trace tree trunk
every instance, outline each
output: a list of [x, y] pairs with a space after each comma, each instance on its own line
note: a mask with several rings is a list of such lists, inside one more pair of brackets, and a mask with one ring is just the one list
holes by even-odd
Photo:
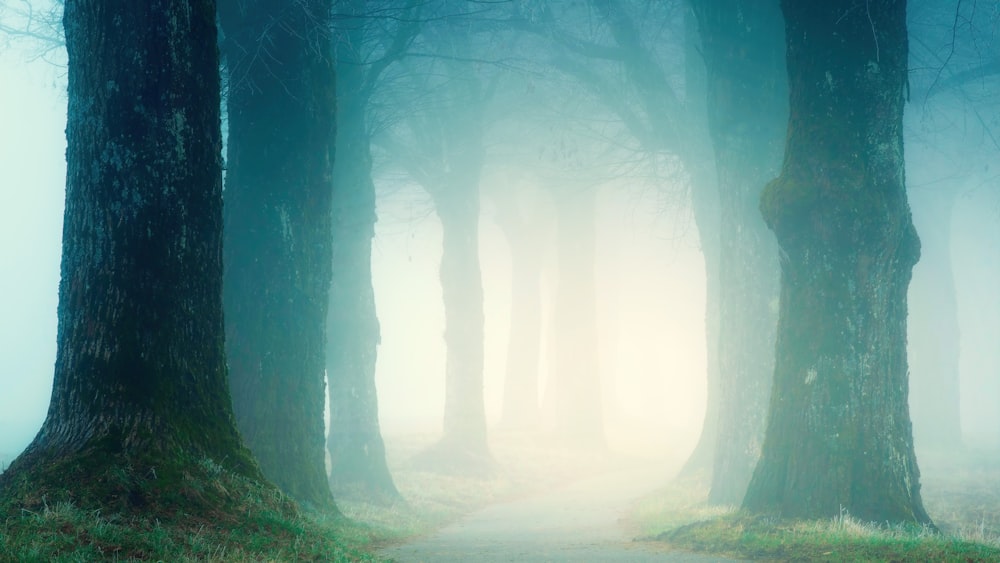
[[484, 323], [483, 288], [479, 257], [479, 192], [478, 187], [479, 163], [467, 161], [447, 175], [444, 185], [433, 191], [436, 212], [442, 225], [442, 251], [440, 267], [440, 277], [445, 315], [446, 382], [442, 440], [428, 453], [441, 470], [441, 463], [446, 463], [455, 472], [482, 473], [492, 471], [493, 460], [488, 447], [484, 395]]
[[718, 429], [719, 407], [719, 369], [718, 354], [720, 319], [719, 312], [719, 260], [720, 254], [719, 225], [720, 219], [719, 194], [707, 123], [707, 77], [694, 14], [685, 10], [685, 66], [686, 104], [691, 121], [688, 149], [683, 162], [689, 177], [692, 211], [705, 264], [706, 290], [705, 330], [706, 336], [706, 410], [698, 442], [679, 473], [681, 477], [703, 473], [710, 476], [712, 466]]
[[333, 231], [333, 280], [330, 292], [326, 364], [330, 410], [328, 446], [331, 459], [330, 486], [338, 496], [355, 496], [367, 499], [393, 500], [400, 497], [387, 466], [384, 444], [380, 433], [375, 375], [377, 352], [380, 336], [372, 279], [371, 251], [376, 219], [376, 195], [373, 181], [370, 139], [366, 123], [367, 96], [361, 93], [362, 75], [360, 61], [342, 54], [350, 47], [338, 43], [338, 107], [337, 159], [334, 169]]
[[519, 204], [516, 190], [508, 189], [496, 195], [497, 222], [507, 241], [510, 252], [511, 272], [510, 318], [501, 423], [505, 428], [519, 430], [535, 428], [540, 422], [539, 401], [539, 379], [541, 336], [541, 288], [542, 258], [544, 251], [543, 231], [536, 213], [526, 213]]
[[703, 54], [707, 70], [707, 105], [709, 132], [715, 151], [721, 212], [720, 231], [720, 288], [719, 367], [719, 423], [709, 501], [718, 504], [738, 504], [742, 499], [760, 452], [773, 370], [778, 288], [777, 249], [757, 206], [763, 187], [779, 170], [787, 114], [787, 94], [784, 64], [783, 22], [777, 4], [734, 0], [706, 2], [697, 0], [692, 3], [699, 22]]
[[136, 511], [166, 519], [179, 511], [189, 514], [216, 512], [231, 494], [215, 490], [192, 495], [201, 464], [220, 465], [255, 480], [262, 478], [234, 426], [226, 381], [221, 294], [222, 203], [221, 194], [218, 63], [214, 2], [165, 0], [94, 2], [67, 0], [64, 17], [69, 72], [67, 140], [67, 179], [59, 305], [58, 346], [51, 401], [43, 427], [25, 451], [0, 478], [0, 492], [27, 507], [67, 500], [88, 509]]
[[605, 443], [596, 317], [595, 247], [596, 227], [595, 208], [597, 191], [591, 187], [562, 193], [557, 209], [557, 243], [558, 279], [551, 330], [553, 360], [546, 389], [546, 401], [551, 412], [554, 436], [570, 444], [588, 447], [603, 447]]
[[[960, 405], [959, 366], [960, 350], [957, 299], [951, 257], [951, 237], [952, 217], [957, 191], [944, 189], [924, 192], [921, 198], [925, 203], [928, 220], [921, 225], [922, 261], [917, 267], [908, 297], [910, 305], [909, 324], [909, 354], [912, 386], [910, 400], [914, 429], [914, 438], [918, 446], [941, 450], [960, 448], [962, 444]], [[915, 200], [914, 208], [919, 210], [920, 206]]]
[[333, 68], [328, 45], [330, 0], [308, 0], [291, 8], [262, 0], [250, 3], [225, 0], [220, 9], [227, 69], [229, 130], [226, 187], [225, 300], [227, 346], [234, 408], [241, 433], [269, 479], [297, 500], [324, 507], [334, 506], [325, 474], [324, 406], [325, 330], [331, 274], [331, 168], [334, 154], [335, 93]]
[[765, 188], [760, 207], [781, 248], [781, 290], [774, 385], [763, 451], [743, 504], [744, 508], [792, 517], [833, 517], [845, 511], [863, 520], [930, 523], [922, 504], [907, 403], [906, 291], [920, 248], [906, 199], [903, 172], [902, 117], [907, 64], [906, 6], [903, 0], [858, 5], [847, 0], [818, 3], [802, 0], [784, 0], [791, 113], [782, 175]]

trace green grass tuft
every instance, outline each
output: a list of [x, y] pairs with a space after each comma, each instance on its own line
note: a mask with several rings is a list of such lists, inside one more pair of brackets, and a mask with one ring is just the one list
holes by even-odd
[[976, 535], [948, 535], [917, 525], [882, 525], [860, 521], [845, 513], [836, 518], [824, 520], [794, 520], [748, 514], [730, 507], [711, 507], [705, 501], [708, 491], [695, 478], [674, 483], [662, 490], [639, 501], [633, 508], [628, 522], [634, 534], [646, 541], [663, 542], [671, 548], [746, 559], [832, 561], [1000, 561], [1000, 545], [994, 540], [986, 540], [987, 533]]

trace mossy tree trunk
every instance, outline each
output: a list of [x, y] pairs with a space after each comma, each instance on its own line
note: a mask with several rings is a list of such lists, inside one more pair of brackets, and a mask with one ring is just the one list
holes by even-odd
[[[337, 82], [337, 158], [334, 168], [332, 281], [329, 299], [326, 363], [330, 411], [327, 445], [331, 461], [329, 484], [336, 495], [393, 501], [400, 497], [387, 466], [385, 448], [380, 429], [375, 373], [380, 334], [372, 278], [371, 252], [376, 220], [376, 194], [372, 174], [371, 137], [367, 122], [368, 106], [379, 74], [397, 53], [387, 54], [378, 64], [366, 65], [361, 50], [370, 29], [366, 22], [368, 4], [365, 0], [354, 0], [339, 4], [338, 18], [343, 23], [334, 30]], [[400, 33], [410, 33], [401, 28]]]
[[31, 506], [66, 499], [78, 506], [110, 512], [135, 510], [165, 518], [181, 510], [189, 514], [211, 509], [213, 494], [191, 494], [192, 475], [206, 458], [245, 476], [260, 480], [260, 473], [240, 439], [233, 420], [226, 377], [222, 307], [222, 195], [220, 155], [218, 52], [216, 48], [215, 3], [209, 0], [90, 1], [67, 0], [64, 17], [68, 64], [67, 182], [58, 317], [58, 343], [51, 402], [42, 430], [0, 478], [3, 499]]
[[565, 190], [557, 196], [557, 245], [558, 281], [554, 298], [551, 339], [552, 362], [545, 392], [546, 409], [551, 412], [553, 432], [556, 438], [576, 446], [603, 447], [605, 443], [603, 406], [599, 365], [596, 309], [597, 305], [595, 272], [596, 264], [596, 189], [588, 187], [575, 190]]
[[919, 258], [919, 241], [911, 220], [904, 184], [902, 122], [907, 64], [906, 1], [881, 2], [782, 0], [786, 28], [790, 105], [786, 153], [781, 175], [764, 189], [760, 207], [781, 248], [781, 289], [774, 386], [762, 454], [742, 505], [745, 509], [791, 517], [833, 517], [845, 511], [863, 520], [898, 522], [930, 522], [922, 504], [907, 401], [906, 315], [908, 286], [913, 266]]
[[234, 408], [241, 433], [258, 460], [265, 475], [297, 500], [318, 506], [334, 507], [325, 471], [324, 408], [325, 329], [331, 274], [331, 169], [334, 155], [335, 101], [334, 72], [330, 50], [330, 0], [311, 0], [290, 4], [274, 0], [222, 0], [218, 14], [225, 38], [229, 130], [225, 206], [225, 299], [227, 351]]
[[709, 501], [717, 504], [738, 504], [742, 499], [760, 453], [773, 371], [778, 289], [778, 256], [774, 239], [760, 215], [758, 204], [763, 186], [777, 174], [781, 161], [787, 113], [787, 96], [782, 17], [777, 3], [740, 0], [692, 0], [699, 25], [702, 49], [707, 75], [707, 102], [708, 128], [714, 149], [721, 211], [720, 224], [719, 318], [719, 415]]

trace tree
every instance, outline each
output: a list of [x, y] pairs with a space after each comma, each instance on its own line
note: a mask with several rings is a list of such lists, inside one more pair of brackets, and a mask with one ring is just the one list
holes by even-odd
[[64, 18], [68, 63], [67, 181], [59, 305], [58, 347], [51, 401], [46, 419], [35, 440], [0, 478], [3, 496], [33, 505], [67, 498], [85, 508], [148, 512], [167, 517], [179, 508], [190, 514], [209, 510], [231, 493], [198, 490], [199, 466], [220, 466], [252, 479], [261, 479], [259, 469], [243, 446], [234, 423], [227, 386], [221, 295], [222, 206], [220, 102], [214, 2], [207, 0], [167, 0], [98, 2], [67, 0]]
[[919, 257], [919, 242], [906, 200], [903, 169], [902, 121], [907, 65], [906, 1], [900, 0], [872, 3], [843, 0], [819, 3], [802, 0], [782, 0], [787, 47], [790, 111], [785, 159], [780, 176], [765, 188], [759, 205], [781, 248], [781, 288], [774, 382], [763, 451], [742, 506], [746, 509], [792, 517], [832, 517], [846, 511], [863, 520], [930, 523], [922, 504], [907, 403], [906, 300], [912, 268]]
[[719, 316], [726, 321], [719, 325], [718, 370], [718, 422], [709, 502], [737, 505], [742, 499], [760, 453], [773, 368], [778, 273], [777, 250], [758, 209], [759, 193], [779, 169], [787, 114], [787, 93], [784, 64], [783, 22], [777, 2], [730, 0], [690, 0], [698, 21], [702, 56], [706, 69], [708, 130], [714, 147], [720, 206], [720, 229]]
[[402, 56], [419, 28], [412, 3], [399, 16], [401, 22], [387, 39], [387, 43], [369, 63], [364, 50], [376, 35], [367, 12], [376, 6], [364, 0], [340, 3], [334, 39], [337, 79], [337, 158], [334, 169], [332, 284], [330, 289], [326, 359], [330, 413], [327, 444], [331, 462], [329, 484], [337, 495], [359, 495], [364, 498], [392, 500], [400, 498], [386, 463], [385, 450], [379, 427], [375, 372], [380, 333], [372, 282], [371, 249], [376, 220], [376, 194], [372, 173], [371, 130], [368, 107], [383, 71]]
[[471, 49], [475, 22], [468, 14], [445, 3], [443, 14], [435, 14], [443, 22], [422, 28], [422, 46], [429, 48], [432, 68], [411, 68], [410, 78], [417, 83], [416, 91], [423, 91], [423, 106], [415, 107], [397, 132], [408, 139], [406, 143], [387, 141], [394, 156], [411, 176], [429, 194], [442, 229], [442, 251], [439, 271], [445, 318], [446, 373], [442, 439], [419, 456], [421, 462], [434, 469], [479, 474], [491, 473], [494, 463], [488, 446], [484, 394], [484, 326], [483, 287], [479, 255], [480, 180], [485, 154], [483, 139], [483, 116], [488, 97], [477, 69], [462, 57]]
[[233, 403], [240, 431], [267, 476], [295, 499], [319, 506], [334, 506], [325, 472], [324, 408], [325, 328], [331, 276], [331, 167], [334, 159], [335, 91], [329, 32], [330, 0], [308, 0], [291, 4], [268, 0], [224, 0], [219, 10], [228, 87], [227, 105], [229, 130], [225, 206], [225, 301], [227, 347]]

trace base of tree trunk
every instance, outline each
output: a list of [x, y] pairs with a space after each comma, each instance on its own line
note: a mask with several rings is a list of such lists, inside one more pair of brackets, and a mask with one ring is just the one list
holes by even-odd
[[176, 450], [133, 452], [119, 452], [105, 440], [78, 452], [57, 457], [46, 451], [28, 452], [17, 459], [0, 478], [0, 514], [10, 516], [25, 510], [35, 512], [60, 503], [67, 503], [84, 510], [141, 518], [147, 521], [198, 523], [217, 526], [241, 522], [248, 504], [262, 505], [283, 515], [294, 516], [299, 510], [296, 503], [263, 478], [256, 464], [249, 456], [238, 459], [213, 460]]
[[444, 438], [416, 455], [411, 460], [411, 464], [415, 469], [448, 475], [484, 478], [492, 477], [497, 473], [498, 467], [497, 462], [486, 447], [474, 447], [453, 439]]

